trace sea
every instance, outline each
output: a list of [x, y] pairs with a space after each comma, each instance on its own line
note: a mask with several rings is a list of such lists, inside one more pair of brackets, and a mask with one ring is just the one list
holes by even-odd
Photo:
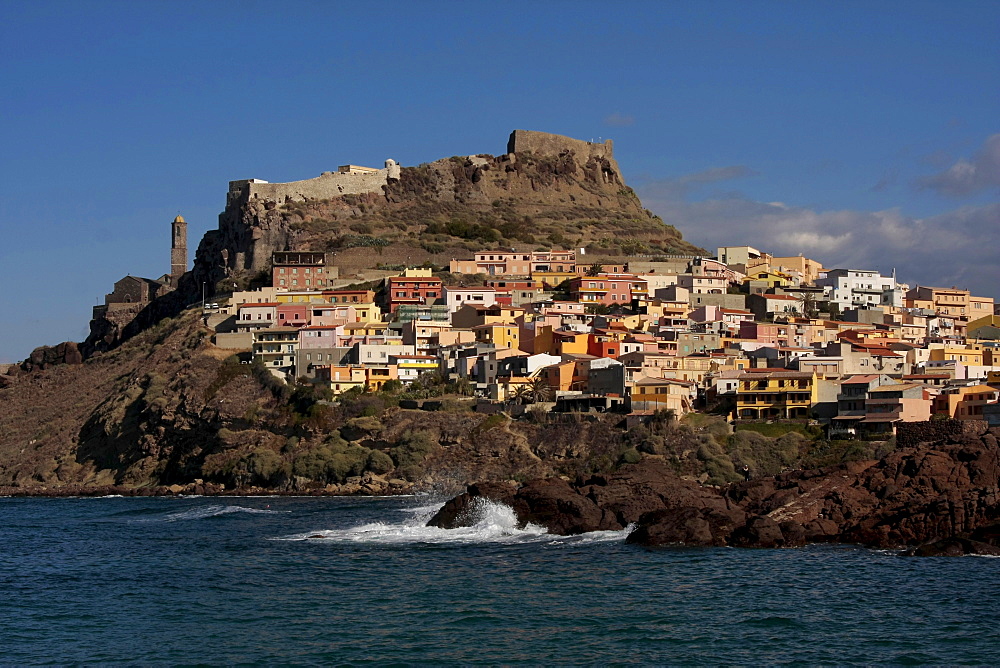
[[894, 552], [828, 545], [782, 550], [671, 547], [650, 549], [625, 544], [626, 530], [560, 538], [534, 526], [518, 528], [510, 508], [484, 501], [466, 529], [444, 530], [424, 526], [444, 500], [418, 496], [383, 498], [0, 498], [0, 665], [532, 665], [877, 664], [992, 665], [1000, 664], [1000, 558], [908, 558]]

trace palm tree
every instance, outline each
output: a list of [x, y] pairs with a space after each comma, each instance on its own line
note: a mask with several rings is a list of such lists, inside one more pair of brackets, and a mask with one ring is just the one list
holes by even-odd
[[551, 388], [543, 378], [539, 377], [534, 377], [528, 384], [530, 395], [533, 403], [548, 401], [551, 396]]
[[532, 403], [532, 394], [530, 386], [526, 384], [518, 384], [510, 396], [510, 397], [515, 403], [523, 405], [525, 404]]

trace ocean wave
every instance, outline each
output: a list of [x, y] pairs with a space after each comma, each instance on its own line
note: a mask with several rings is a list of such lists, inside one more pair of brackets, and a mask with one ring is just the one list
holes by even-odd
[[529, 523], [521, 528], [513, 509], [508, 505], [486, 499], [477, 499], [472, 507], [467, 526], [451, 529], [427, 526], [427, 521], [444, 504], [440, 504], [401, 509], [412, 516], [401, 522], [394, 523], [374, 522], [344, 529], [319, 530], [277, 538], [275, 540], [301, 541], [310, 540], [346, 543], [411, 544], [475, 544], [488, 543], [511, 544], [531, 543], [574, 544], [622, 541], [634, 527], [630, 526], [624, 530], [595, 532], [573, 536], [550, 535], [545, 528]]
[[289, 512], [269, 509], [265, 509], [253, 508], [235, 505], [216, 505], [201, 506], [183, 511], [168, 514], [162, 519], [169, 521], [197, 520], [237, 513], [258, 514], [268, 515]]

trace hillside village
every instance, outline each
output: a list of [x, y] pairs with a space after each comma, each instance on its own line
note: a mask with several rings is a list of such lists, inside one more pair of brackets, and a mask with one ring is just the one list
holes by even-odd
[[637, 258], [615, 265], [587, 261], [586, 250], [518, 251], [487, 248], [442, 267], [405, 267], [377, 282], [344, 286], [326, 252], [273, 252], [270, 287], [234, 292], [227, 300], [204, 304], [204, 322], [215, 330], [215, 344], [261, 364], [288, 383], [309, 383], [337, 394], [405, 386], [427, 373], [458, 383], [480, 399], [478, 409], [523, 412], [527, 406], [560, 412], [618, 412], [640, 418], [663, 410], [679, 416], [695, 411], [713, 412], [741, 422], [791, 421], [822, 425], [830, 438], [886, 439], [900, 423], [942, 418], [1000, 422], [1000, 320], [993, 297], [975, 296], [965, 289], [909, 285], [870, 269], [825, 268], [820, 261], [802, 257], [776, 257], [750, 246], [718, 248], [715, 257], [691, 256]]

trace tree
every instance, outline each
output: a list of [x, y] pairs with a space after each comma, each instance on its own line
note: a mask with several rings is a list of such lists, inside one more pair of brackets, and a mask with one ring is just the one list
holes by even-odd
[[531, 399], [533, 403], [548, 401], [551, 397], [552, 393], [551, 388], [545, 380], [546, 379], [540, 377], [532, 378], [528, 385]]
[[530, 385], [526, 384], [519, 384], [514, 390], [510, 397], [514, 403], [521, 405], [532, 403], [532, 393]]
[[816, 307], [816, 299], [814, 293], [810, 292], [802, 292], [799, 297], [800, 311], [801, 309], [802, 314], [809, 318], [815, 318], [818, 314], [818, 310]]
[[603, 269], [602, 265], [598, 262], [594, 262], [594, 263], [590, 265], [586, 271], [586, 276], [597, 276], [601, 274]]
[[585, 309], [588, 314], [605, 315], [609, 314], [611, 312], [611, 308], [609, 306], [602, 303], [595, 303], [591, 304], [587, 304]]

